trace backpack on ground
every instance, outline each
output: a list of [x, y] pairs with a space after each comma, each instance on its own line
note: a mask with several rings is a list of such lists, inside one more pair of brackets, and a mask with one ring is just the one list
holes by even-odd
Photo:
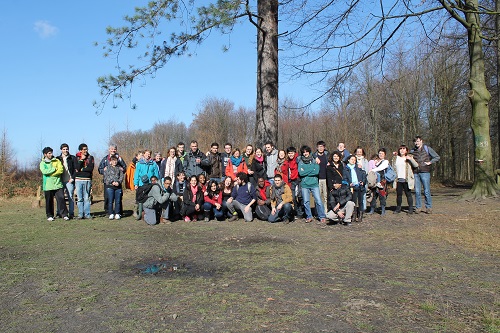
[[147, 183], [149, 184], [145, 184], [137, 188], [136, 193], [136, 199], [137, 203], [145, 203], [148, 198], [149, 193], [154, 185], [158, 185], [157, 184], [153, 184]]
[[387, 168], [385, 169], [384, 178], [385, 178], [387, 182], [391, 183], [395, 181], [397, 176], [396, 172], [395, 171], [390, 164], [389, 164]]

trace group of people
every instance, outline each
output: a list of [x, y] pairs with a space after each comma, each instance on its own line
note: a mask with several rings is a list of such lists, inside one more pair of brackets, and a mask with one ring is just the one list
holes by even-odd
[[[136, 191], [136, 204], [133, 215], [151, 225], [179, 220], [190, 221], [215, 219], [233, 221], [241, 217], [248, 222], [256, 218], [271, 222], [289, 222], [302, 217], [308, 223], [317, 218], [322, 224], [331, 221], [348, 225], [355, 221], [362, 222], [364, 213], [371, 215], [375, 213], [378, 200], [381, 215], [386, 215], [386, 201], [389, 183], [394, 182], [397, 196], [397, 205], [394, 213], [402, 213], [402, 195], [406, 195], [409, 214], [422, 212], [421, 187], [424, 191], [425, 213], [432, 213], [432, 200], [430, 190], [430, 177], [431, 165], [439, 161], [439, 155], [431, 148], [424, 144], [422, 137], [415, 137], [413, 149], [402, 144], [389, 162], [385, 148], [380, 148], [377, 154], [367, 158], [363, 147], [357, 147], [351, 155], [343, 142], [339, 143], [336, 150], [330, 153], [324, 141], [317, 141], [315, 153], [309, 146], [303, 145], [298, 152], [294, 146], [278, 151], [272, 142], [267, 142], [263, 148], [247, 145], [243, 152], [226, 142], [221, 153], [217, 143], [212, 143], [208, 152], [201, 152], [196, 141], [191, 141], [188, 152], [182, 142], [168, 150], [167, 157], [147, 150], [138, 152], [129, 166], [118, 156], [115, 145], [110, 145], [108, 154], [99, 165], [99, 173], [103, 175], [105, 194], [105, 210], [110, 219], [121, 219], [122, 182], [128, 188]], [[94, 162], [85, 144], [81, 144], [77, 156], [70, 155], [68, 145], [62, 144], [60, 157], [54, 158], [50, 147], [44, 148], [44, 157], [40, 165], [44, 178], [44, 187], [47, 203], [47, 219], [53, 219], [53, 198], [57, 199], [59, 215], [66, 219], [74, 217], [74, 206], [71, 193], [76, 187], [78, 200], [78, 218], [91, 218], [89, 196], [91, 175]], [[63, 190], [69, 193], [69, 212], [65, 207]], [[386, 180], [389, 171], [396, 174], [395, 180]], [[415, 188], [415, 205], [411, 192]]]

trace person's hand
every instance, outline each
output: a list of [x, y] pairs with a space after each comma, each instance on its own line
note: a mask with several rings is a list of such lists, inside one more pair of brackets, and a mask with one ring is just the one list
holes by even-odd
[[344, 218], [345, 214], [341, 211], [338, 211], [337, 214], [340, 218]]
[[134, 189], [137, 190], [138, 188], [137, 184], [136, 186], [135, 184]]
[[251, 210], [251, 206], [247, 205], [248, 206], [245, 206], [244, 210], [246, 213], [250, 211]]
[[315, 160], [317, 164], [320, 164], [321, 160], [320, 161], [319, 157], [315, 157], [317, 158]]
[[271, 215], [275, 215], [277, 210], [276, 210], [275, 206], [273, 209], [272, 207]]
[[201, 159], [200, 158], [196, 158], [196, 162], [198, 165], [201, 161]]
[[198, 211], [200, 210], [200, 205], [198, 204], [195, 205], [195, 210]]
[[283, 205], [283, 203], [280, 203], [276, 208], [277, 210], [281, 210], [281, 209]]
[[424, 162], [425, 165], [431, 165], [431, 162]]
[[227, 203], [231, 203], [233, 200], [233, 199], [231, 196], [227, 201]]
[[219, 203], [215, 203], [215, 206], [217, 210], [220, 210], [221, 209], [221, 205]]

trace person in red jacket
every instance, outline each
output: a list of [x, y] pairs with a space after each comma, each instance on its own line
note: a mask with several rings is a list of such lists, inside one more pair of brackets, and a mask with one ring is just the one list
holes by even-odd
[[222, 190], [219, 186], [217, 182], [213, 180], [210, 180], [207, 185], [207, 189], [204, 196], [204, 206], [203, 204], [205, 215], [205, 219], [204, 217], [205, 222], [210, 221], [211, 212], [213, 212], [214, 216], [218, 221], [222, 221], [224, 218], [224, 213], [222, 205]]
[[295, 147], [288, 147], [287, 150], [287, 157], [282, 167], [283, 173], [283, 179], [289, 186], [292, 191], [293, 200], [296, 211], [296, 218], [300, 218], [304, 215], [303, 209], [301, 193], [300, 185], [300, 181], [298, 171], [298, 166], [297, 162], [298, 154]]

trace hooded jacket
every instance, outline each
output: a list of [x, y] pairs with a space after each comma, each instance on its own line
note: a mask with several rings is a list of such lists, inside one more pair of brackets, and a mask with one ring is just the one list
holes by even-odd
[[42, 179], [43, 183], [42, 182], [43, 191], [57, 190], [63, 187], [62, 181], [61, 180], [61, 176], [64, 170], [63, 166], [59, 159], [54, 157], [48, 162], [44, 157], [40, 163], [40, 169], [43, 175]]

